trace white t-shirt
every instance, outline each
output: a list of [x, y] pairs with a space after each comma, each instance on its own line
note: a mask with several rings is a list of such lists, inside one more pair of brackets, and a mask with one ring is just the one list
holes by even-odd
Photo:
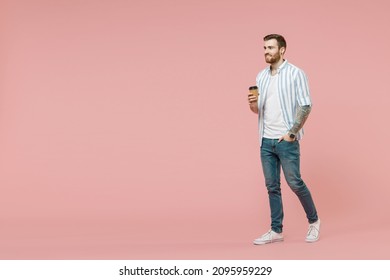
[[270, 82], [266, 96], [264, 107], [264, 137], [271, 139], [277, 139], [284, 135], [288, 130], [285, 125], [283, 121], [282, 111], [281, 108], [278, 91], [278, 82], [279, 74], [270, 77]]

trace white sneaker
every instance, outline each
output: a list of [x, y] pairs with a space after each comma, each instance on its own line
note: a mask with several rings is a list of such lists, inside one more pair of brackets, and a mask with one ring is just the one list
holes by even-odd
[[253, 243], [256, 245], [261, 245], [275, 242], [279, 242], [284, 240], [283, 235], [282, 233], [277, 233], [272, 230], [269, 230], [268, 232], [264, 234], [260, 237], [254, 240]]
[[315, 223], [309, 224], [308, 232], [307, 233], [306, 238], [306, 242], [315, 242], [319, 239], [320, 235], [320, 219], [318, 219]]

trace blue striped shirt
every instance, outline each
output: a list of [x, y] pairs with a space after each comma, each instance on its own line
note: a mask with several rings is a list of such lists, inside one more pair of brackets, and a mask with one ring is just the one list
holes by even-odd
[[[277, 71], [279, 75], [278, 90], [279, 98], [282, 111], [283, 121], [286, 127], [286, 134], [293, 126], [297, 111], [298, 106], [312, 106], [307, 78], [304, 72], [294, 65], [285, 60], [279, 67]], [[270, 81], [271, 73], [271, 67], [267, 67], [258, 74], [256, 80], [260, 95], [258, 101], [259, 134], [261, 142], [263, 136], [264, 128], [264, 110], [263, 110]], [[297, 139], [300, 140], [303, 136], [303, 128], [298, 132]]]

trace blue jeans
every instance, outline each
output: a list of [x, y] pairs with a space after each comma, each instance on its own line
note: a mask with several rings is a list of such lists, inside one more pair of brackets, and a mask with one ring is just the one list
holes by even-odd
[[301, 177], [300, 170], [300, 148], [298, 140], [292, 142], [282, 141], [278, 143], [278, 139], [271, 139], [263, 138], [261, 148], [261, 159], [265, 182], [268, 191], [271, 214], [271, 229], [278, 233], [282, 232], [283, 224], [283, 209], [280, 184], [280, 172], [282, 167], [286, 181], [291, 189], [298, 197], [305, 211], [309, 223], [315, 223], [318, 219], [317, 212], [311, 195], [309, 190]]

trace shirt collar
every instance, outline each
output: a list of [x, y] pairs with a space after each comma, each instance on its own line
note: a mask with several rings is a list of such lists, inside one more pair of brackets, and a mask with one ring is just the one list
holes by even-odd
[[[278, 73], [286, 66], [288, 62], [286, 58], [283, 63], [278, 67], [277, 72]], [[269, 73], [271, 73], [271, 66], [268, 67]]]

